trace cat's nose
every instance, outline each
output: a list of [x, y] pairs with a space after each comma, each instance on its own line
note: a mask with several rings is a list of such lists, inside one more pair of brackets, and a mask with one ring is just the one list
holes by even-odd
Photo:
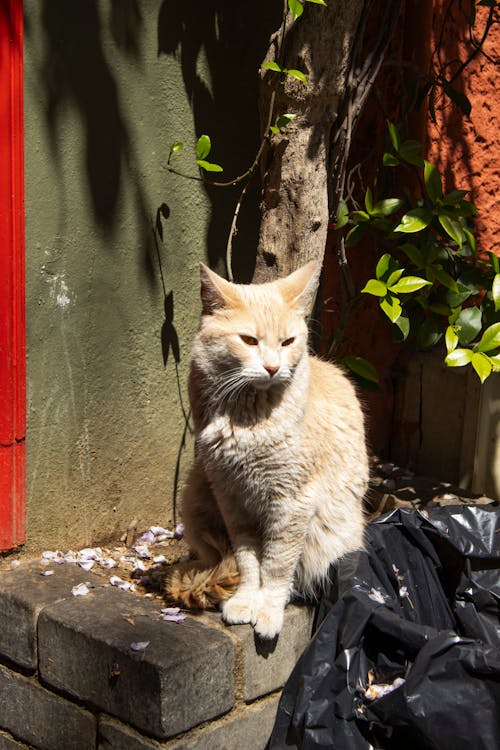
[[264, 369], [268, 372], [270, 377], [272, 378], [278, 371], [280, 366], [264, 365]]

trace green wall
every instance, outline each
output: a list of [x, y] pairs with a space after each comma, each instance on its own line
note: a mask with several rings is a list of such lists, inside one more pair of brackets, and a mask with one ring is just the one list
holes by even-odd
[[[140, 529], [150, 523], [173, 524], [173, 490], [179, 457], [181, 457], [181, 483], [193, 451], [190, 436], [181, 450], [185, 424], [176, 376], [185, 402], [190, 347], [199, 316], [198, 262], [204, 260], [223, 273], [226, 238], [237, 194], [232, 188], [221, 193], [168, 173], [164, 167], [171, 142], [184, 140], [187, 151], [176, 162], [184, 171], [197, 174], [190, 150], [202, 131], [212, 135], [214, 160], [223, 163], [227, 179], [247, 169], [257, 148], [256, 75], [277, 10], [261, 3], [262, 13], [245, 13], [239, 3], [161, 2], [157, 0], [26, 0], [25, 5], [25, 130], [28, 388], [28, 455], [27, 478], [28, 548], [64, 548], [101, 542], [121, 534], [135, 517]], [[235, 253], [235, 274], [244, 281], [251, 276], [257, 227], [256, 192], [243, 212]], [[159, 206], [164, 205], [163, 240], [152, 232]]]

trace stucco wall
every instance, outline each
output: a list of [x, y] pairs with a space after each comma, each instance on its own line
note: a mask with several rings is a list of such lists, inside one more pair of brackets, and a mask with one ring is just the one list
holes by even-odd
[[[173, 519], [173, 489], [178, 459], [182, 455], [181, 480], [193, 449], [188, 434], [185, 450], [181, 450], [185, 423], [176, 380], [175, 335], [179, 342], [179, 386], [184, 398], [189, 351], [198, 320], [198, 261], [207, 259], [222, 272], [225, 241], [236, 194], [232, 190], [220, 196], [197, 182], [171, 175], [163, 169], [171, 142], [183, 139], [189, 151], [202, 131], [212, 135], [215, 160], [223, 161], [228, 179], [243, 170], [252, 160], [257, 140], [256, 73], [273, 20], [263, 2], [260, 14], [243, 15], [242, 9], [205, 7], [192, 2], [91, 0], [25, 0], [25, 122], [28, 391], [28, 456], [27, 479], [28, 547], [65, 547], [101, 541], [123, 531], [130, 521], [171, 523]], [[252, 212], [245, 212], [236, 250], [236, 272], [243, 278], [252, 272]], [[158, 243], [164, 287], [152, 230], [158, 207], [166, 203], [163, 240]], [[194, 161], [188, 153], [177, 164], [197, 175]], [[165, 322], [164, 297], [168, 294], [167, 316], [174, 319]], [[238, 79], [239, 90], [230, 87]]]

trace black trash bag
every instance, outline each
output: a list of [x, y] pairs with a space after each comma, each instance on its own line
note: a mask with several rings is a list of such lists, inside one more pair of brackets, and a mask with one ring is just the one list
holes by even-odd
[[334, 605], [325, 598], [319, 608], [325, 617], [284, 688], [268, 750], [281, 750], [286, 748], [346, 750], [368, 750], [375, 747], [390, 750], [495, 750], [500, 748], [500, 519], [498, 503], [483, 506], [447, 506], [425, 511], [399, 509], [376, 520], [368, 526], [366, 551], [346, 557], [338, 567]]

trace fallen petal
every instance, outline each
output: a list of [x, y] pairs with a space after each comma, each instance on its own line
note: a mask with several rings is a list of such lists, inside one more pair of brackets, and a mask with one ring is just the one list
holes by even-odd
[[104, 568], [109, 569], [113, 568], [117, 566], [117, 562], [113, 559], [111, 558], [106, 558], [99, 561], [100, 566]]
[[82, 561], [78, 562], [78, 564], [81, 568], [87, 572], [95, 565], [95, 561], [93, 560], [88, 560], [86, 561]]
[[186, 619], [186, 615], [184, 613], [180, 613], [176, 615], [170, 615], [166, 614], [162, 615], [158, 618], [164, 621], [169, 621], [179, 623], [185, 620]]
[[146, 559], [150, 558], [149, 548], [146, 544], [140, 545], [142, 544], [138, 544], [132, 547], [132, 548], [136, 553], [139, 557]]
[[45, 571], [41, 571], [40, 575], [45, 576], [51, 576], [54, 574], [54, 570], [47, 570]]
[[175, 528], [175, 536], [178, 538], [182, 538], [184, 535], [185, 528], [183, 523], [179, 523]]
[[133, 642], [130, 644], [130, 648], [134, 651], [143, 651], [148, 647], [150, 643], [149, 641], [144, 641], [146, 642]]
[[[138, 543], [147, 544], [153, 544], [155, 541], [155, 535], [151, 530], [147, 530], [149, 531], [144, 532], [137, 540]], [[132, 549], [136, 549], [135, 545]]]
[[72, 594], [75, 596], [83, 596], [88, 594], [90, 589], [88, 587], [85, 583], [80, 583], [72, 588]]
[[385, 598], [381, 591], [377, 589], [373, 588], [372, 587], [369, 594], [369, 598], [379, 603], [384, 604], [385, 602]]

